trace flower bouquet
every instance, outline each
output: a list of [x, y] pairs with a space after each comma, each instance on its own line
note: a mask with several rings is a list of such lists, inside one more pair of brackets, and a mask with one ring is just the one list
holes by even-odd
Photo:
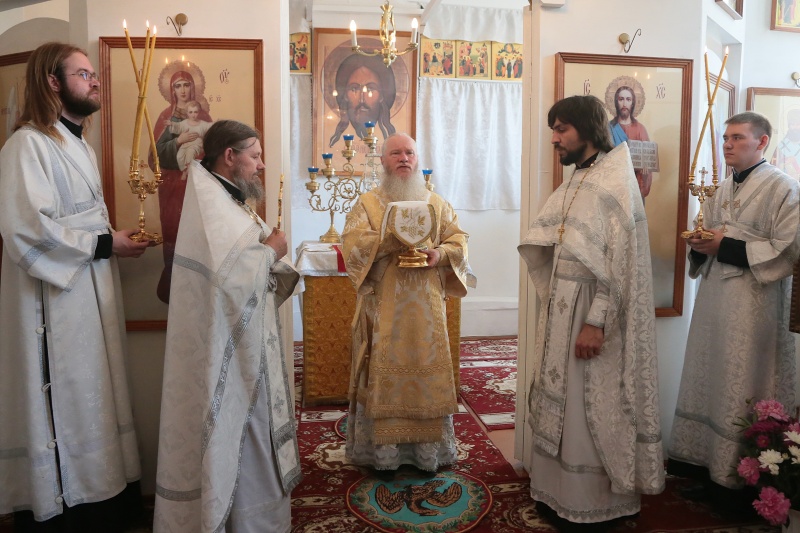
[[772, 525], [786, 524], [790, 509], [800, 510], [800, 424], [796, 417], [790, 417], [781, 403], [774, 400], [763, 400], [754, 403], [750, 417], [742, 422], [745, 441], [745, 454], [740, 460], [737, 470], [739, 476], [744, 479], [745, 483], [760, 489], [759, 496], [753, 503], [755, 510]]

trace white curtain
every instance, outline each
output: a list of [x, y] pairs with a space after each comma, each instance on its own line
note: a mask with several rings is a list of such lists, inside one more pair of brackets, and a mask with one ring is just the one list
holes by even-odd
[[312, 161], [312, 76], [308, 75], [295, 74], [290, 76], [290, 144], [291, 184], [291, 203], [288, 207], [292, 209], [302, 208], [309, 209], [308, 194], [304, 184], [309, 180], [307, 170]]
[[439, 5], [432, 11], [423, 31], [424, 36], [433, 39], [456, 39], [470, 41], [494, 41], [508, 43], [522, 43], [523, 29], [523, 9], [505, 9], [449, 5]]
[[433, 169], [432, 183], [436, 186], [435, 192], [439, 193], [457, 209], [474, 210], [503, 209], [520, 209], [520, 197], [522, 112], [522, 84], [510, 82], [471, 81], [419, 78], [416, 133], [421, 167]]

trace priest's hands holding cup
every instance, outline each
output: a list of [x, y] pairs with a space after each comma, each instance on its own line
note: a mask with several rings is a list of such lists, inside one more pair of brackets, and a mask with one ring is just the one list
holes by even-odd
[[704, 239], [697, 237], [691, 237], [686, 239], [689, 246], [694, 250], [700, 253], [711, 256], [713, 255], [717, 255], [719, 250], [720, 244], [724, 235], [723, 231], [716, 229], [708, 229], [705, 231], [708, 231], [714, 235], [714, 239]]
[[262, 242], [266, 245], [272, 248], [276, 253], [276, 261], [287, 255], [288, 247], [285, 235], [286, 233], [274, 227], [272, 233]]
[[139, 230], [130, 229], [126, 230], [121, 230], [112, 232], [112, 254], [125, 258], [131, 257], [134, 258], [141, 256], [148, 247], [154, 246], [158, 243], [151, 241], [146, 241], [138, 242], [131, 239], [131, 235], [137, 234]]
[[420, 249], [421, 252], [427, 255], [427, 268], [432, 268], [436, 267], [439, 263], [442, 255], [441, 251], [435, 248], [430, 249]]
[[604, 338], [604, 334], [603, 329], [589, 324], [584, 324], [576, 340], [575, 353], [576, 357], [582, 359], [590, 359], [600, 354]]

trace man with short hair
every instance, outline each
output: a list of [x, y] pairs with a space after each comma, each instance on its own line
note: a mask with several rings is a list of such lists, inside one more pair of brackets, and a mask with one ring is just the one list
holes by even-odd
[[291, 296], [300, 275], [287, 263], [280, 260], [288, 251], [284, 232], [269, 228], [245, 201], [261, 201], [264, 191], [261, 175], [264, 169], [259, 133], [245, 124], [225, 119], [212, 124], [203, 140], [203, 162], [192, 161], [177, 239], [171, 287], [162, 398], [154, 526], [155, 533], [199, 533], [223, 531], [230, 533], [287, 533], [291, 525], [289, 493], [301, 479], [293, 406], [280, 331], [278, 307]]
[[708, 498], [722, 510], [752, 509], [752, 501], [737, 490], [744, 485], [736, 473], [739, 458], [744, 452], [740, 422], [751, 412], [747, 400], [775, 399], [788, 407], [794, 406], [796, 379], [794, 340], [788, 329], [792, 269], [800, 253], [800, 187], [797, 181], [764, 160], [763, 156], [772, 132], [770, 121], [756, 112], [744, 112], [729, 118], [723, 138], [723, 152], [726, 164], [734, 171], [703, 205], [704, 225], [713, 239], [689, 238], [690, 277], [701, 278], [688, 337], [682, 377], [669, 448], [668, 472], [702, 481], [705, 487], [686, 493], [689, 498]]
[[[618, 88], [614, 96], [614, 103], [616, 112], [615, 116], [610, 122], [613, 146], [617, 145], [628, 140], [645, 141], [650, 141], [647, 131], [643, 124], [635, 118], [636, 106], [636, 98], [634, 90], [630, 87], [623, 85]], [[642, 197], [648, 197], [652, 183], [652, 171], [644, 169], [634, 169]]]
[[[453, 207], [440, 196], [427, 190], [419, 168], [415, 141], [406, 134], [396, 134], [387, 138], [381, 159], [384, 175], [378, 188], [361, 195], [348, 216], [343, 234], [343, 253], [348, 274], [357, 291], [357, 305], [353, 328], [353, 350], [346, 455], [349, 461], [381, 471], [394, 471], [403, 464], [409, 464], [429, 472], [458, 460], [452, 415], [458, 410], [445, 313], [446, 297], [464, 297], [468, 283], [467, 235], [459, 226]], [[420, 251], [426, 255], [426, 266], [419, 268], [400, 268], [398, 255], [409, 248], [390, 232], [383, 231], [385, 214], [391, 202], [416, 202], [427, 202], [433, 209], [433, 230]]]
[[3, 237], [2, 276], [0, 283], [0, 488], [0, 514], [15, 512], [15, 532], [58, 531], [92, 532], [121, 531], [142, 510], [138, 481], [141, 475], [126, 369], [125, 329], [117, 257], [139, 257], [150, 244], [129, 239], [137, 230], [114, 230], [110, 225], [94, 151], [82, 135], [90, 116], [100, 109], [100, 82], [85, 51], [69, 44], [48, 43], [37, 48], [27, 61], [25, 107], [14, 132], [0, 152], [0, 233]]
[[576, 164], [575, 172], [549, 197], [519, 248], [542, 304], [536, 337], [528, 421], [532, 428], [534, 449], [531, 470], [531, 493], [546, 515], [556, 522], [599, 523], [639, 512], [641, 494], [656, 494], [664, 490], [663, 455], [660, 432], [655, 324], [647, 222], [626, 143], [612, 149], [605, 107], [595, 96], [573, 96], [557, 102], [548, 112], [548, 124], [552, 130], [552, 142], [563, 166]]

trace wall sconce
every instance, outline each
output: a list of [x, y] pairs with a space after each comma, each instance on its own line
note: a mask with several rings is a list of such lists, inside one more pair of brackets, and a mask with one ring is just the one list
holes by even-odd
[[635, 39], [637, 35], [641, 35], [641, 29], [637, 29], [632, 39], [627, 33], [620, 34], [618, 38], [619, 42], [623, 45], [623, 49], [625, 53], [629, 52]]
[[167, 15], [166, 21], [167, 25], [172, 24], [174, 27], [178, 36], [182, 36], [182, 27], [188, 23], [188, 16], [183, 13], [179, 13], [173, 18]]
[[800, 72], [793, 72], [791, 75], [792, 80], [794, 80], [795, 84], [799, 89], [800, 87]]

